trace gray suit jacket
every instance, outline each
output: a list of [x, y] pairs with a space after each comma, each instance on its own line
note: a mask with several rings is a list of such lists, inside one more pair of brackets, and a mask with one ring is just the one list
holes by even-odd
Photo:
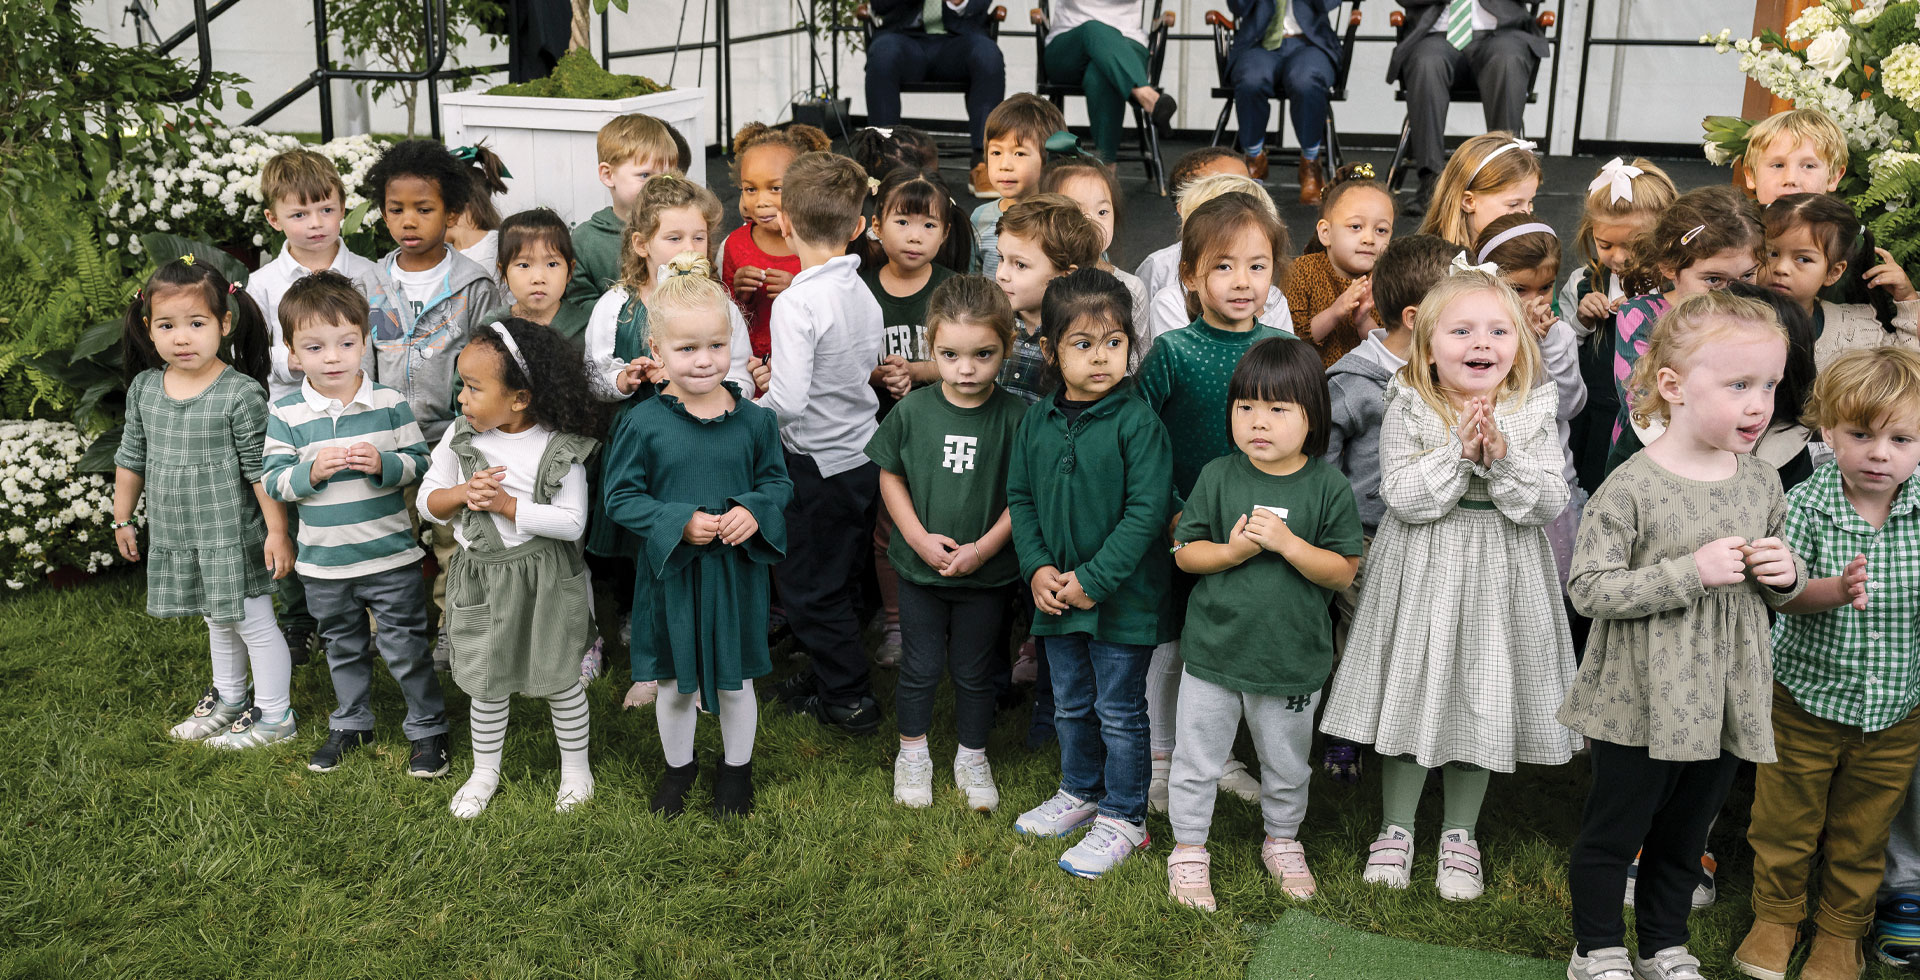
[[[1393, 83], [1399, 80], [1407, 52], [1412, 43], [1431, 32], [1447, 8], [1447, 0], [1396, 0], [1407, 12], [1388, 65], [1387, 82]], [[1528, 35], [1528, 44], [1537, 58], [1544, 59], [1550, 51], [1550, 45], [1534, 18], [1531, 7], [1520, 0], [1479, 0], [1480, 5], [1496, 19], [1496, 31], [1519, 31]]]

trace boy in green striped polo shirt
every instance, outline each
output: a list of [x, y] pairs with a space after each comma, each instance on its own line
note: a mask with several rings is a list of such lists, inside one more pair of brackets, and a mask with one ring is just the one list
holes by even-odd
[[370, 704], [373, 638], [368, 615], [378, 624], [377, 648], [403, 693], [408, 708], [403, 730], [412, 744], [407, 774], [424, 779], [444, 775], [451, 767], [444, 699], [430, 656], [429, 596], [402, 488], [418, 481], [427, 468], [430, 449], [404, 395], [372, 381], [362, 367], [369, 340], [369, 304], [346, 277], [324, 270], [297, 281], [287, 291], [277, 312], [291, 364], [306, 375], [301, 387], [272, 404], [264, 451], [262, 482], [270, 496], [301, 508], [295, 569], [305, 583], [309, 607], [319, 622], [338, 705], [329, 720], [329, 735], [308, 764], [314, 772], [332, 771], [345, 753], [371, 742], [374, 719]]

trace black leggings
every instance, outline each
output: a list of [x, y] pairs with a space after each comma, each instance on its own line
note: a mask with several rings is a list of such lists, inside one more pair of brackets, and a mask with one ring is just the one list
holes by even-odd
[[984, 750], [992, 722], [996, 699], [992, 676], [997, 663], [996, 651], [1003, 646], [1002, 620], [1006, 609], [1008, 590], [921, 586], [902, 578], [898, 592], [903, 653], [895, 696], [895, 711], [901, 736], [924, 736], [930, 728], [934, 699], [943, 675], [950, 673], [955, 687], [956, 725], [959, 745]]

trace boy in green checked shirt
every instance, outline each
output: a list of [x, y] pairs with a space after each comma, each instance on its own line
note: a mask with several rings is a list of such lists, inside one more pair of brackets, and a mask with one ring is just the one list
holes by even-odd
[[1749, 836], [1755, 855], [1752, 900], [1757, 922], [1735, 954], [1736, 966], [1751, 976], [1783, 976], [1797, 942], [1817, 851], [1824, 856], [1811, 952], [1800, 974], [1811, 980], [1858, 976], [1863, 965], [1859, 942], [1872, 924], [1891, 828], [1906, 799], [1920, 749], [1920, 660], [1916, 657], [1916, 617], [1920, 617], [1920, 490], [1910, 478], [1920, 462], [1920, 353], [1892, 347], [1847, 351], [1822, 369], [1807, 405], [1807, 417], [1836, 455], [1791, 492], [1783, 539], [1808, 564], [1811, 580], [1803, 594], [1783, 606], [1773, 630], [1774, 686], [1772, 714], [1778, 762], [1759, 766]]

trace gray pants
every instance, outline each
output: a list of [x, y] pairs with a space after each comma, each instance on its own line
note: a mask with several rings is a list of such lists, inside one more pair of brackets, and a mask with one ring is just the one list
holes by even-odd
[[1463, 50], [1454, 49], [1441, 32], [1404, 42], [1409, 45], [1401, 73], [1410, 123], [1410, 158], [1423, 170], [1438, 174], [1447, 161], [1443, 141], [1451, 88], [1457, 72], [1471, 71], [1481, 95], [1486, 130], [1505, 130], [1523, 136], [1523, 117], [1527, 96], [1538, 59], [1533, 55], [1527, 32], [1517, 30], [1475, 31], [1474, 40]]
[[1906, 800], [1891, 824], [1891, 833], [1885, 855], [1885, 870], [1879, 896], [1882, 900], [1895, 893], [1920, 893], [1920, 768], [1916, 768], [1914, 782], [1910, 785]]
[[[370, 731], [376, 727], [369, 696], [372, 679], [372, 649], [375, 643], [392, 676], [399, 684], [408, 709], [402, 731], [411, 740], [449, 733], [443, 694], [428, 651], [433, 628], [428, 612], [429, 594], [418, 563], [392, 570], [350, 579], [305, 579], [308, 606], [318, 620], [338, 706], [328, 719], [330, 729]], [[380, 627], [376, 637], [369, 628], [369, 612]]]
[[1261, 806], [1266, 835], [1278, 839], [1295, 839], [1306, 811], [1315, 708], [1321, 695], [1273, 696], [1238, 692], [1183, 673], [1179, 688], [1176, 741], [1169, 779], [1169, 815], [1178, 844], [1204, 845], [1207, 841], [1220, 779], [1243, 715], [1252, 734], [1261, 767]]

